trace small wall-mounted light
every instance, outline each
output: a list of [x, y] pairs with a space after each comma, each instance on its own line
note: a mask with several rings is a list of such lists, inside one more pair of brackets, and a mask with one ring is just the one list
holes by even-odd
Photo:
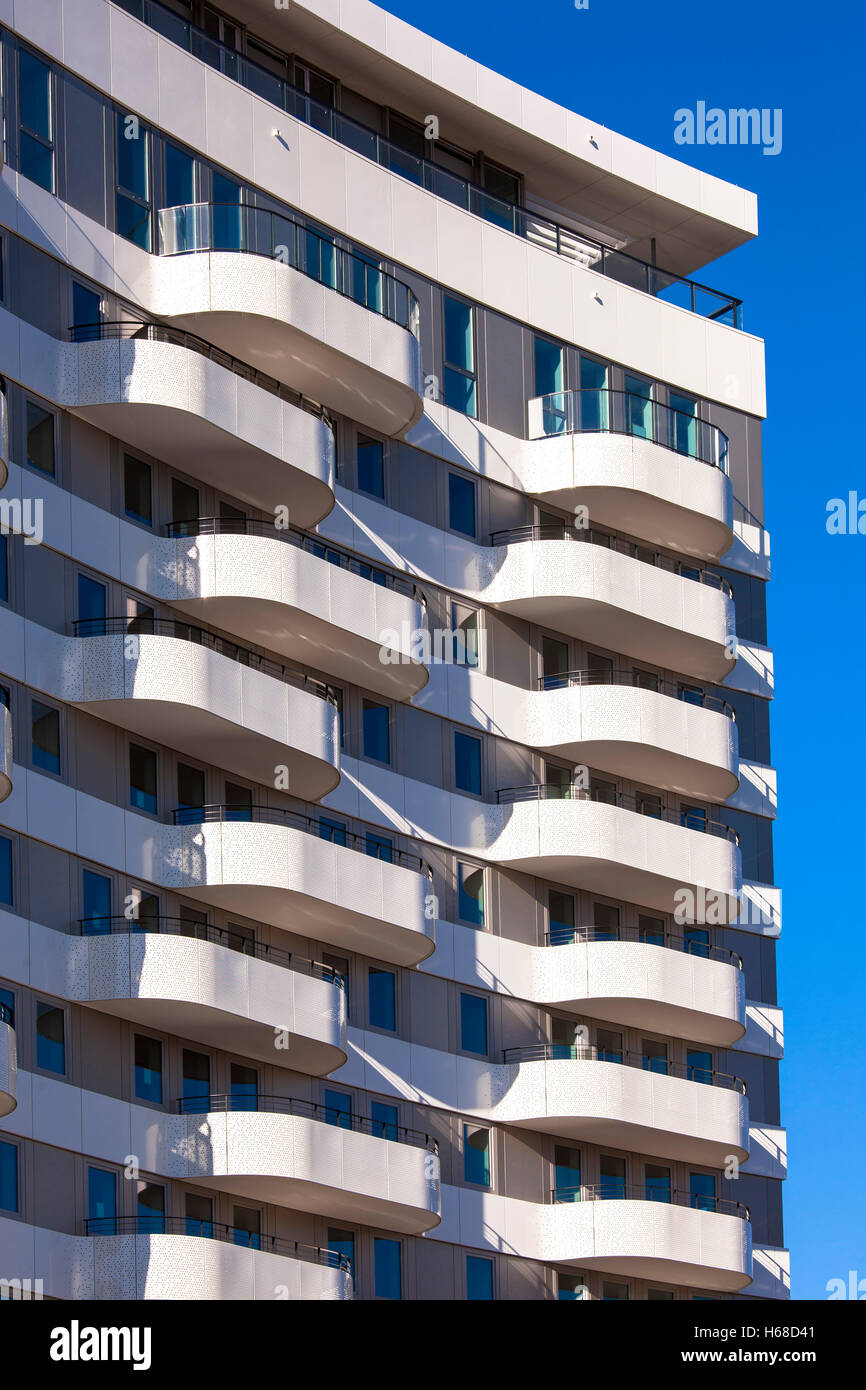
[[273, 128], [271, 133], [273, 137], [277, 138], [281, 138], [281, 130], [278, 128]]

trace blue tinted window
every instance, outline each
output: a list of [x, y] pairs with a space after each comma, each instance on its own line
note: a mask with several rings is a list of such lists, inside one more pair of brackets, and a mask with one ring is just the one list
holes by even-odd
[[466, 1274], [467, 1300], [483, 1300], [488, 1301], [493, 1299], [493, 1262], [486, 1258], [474, 1256], [467, 1256], [466, 1263]]
[[712, 1084], [713, 1072], [713, 1061], [711, 1053], [704, 1051], [687, 1050], [687, 1069], [689, 1079], [704, 1084]]
[[116, 1178], [114, 1173], [94, 1167], [88, 1167], [88, 1219], [109, 1222], [116, 1218]]
[[12, 841], [4, 836], [0, 838], [0, 902], [10, 907], [13, 902], [13, 866]]
[[0, 1143], [0, 1210], [17, 1212], [19, 1200], [18, 1195], [18, 1147], [5, 1141]]
[[393, 842], [388, 838], [376, 832], [368, 831], [365, 836], [366, 844], [366, 852], [369, 856], [377, 858], [384, 862], [393, 862]]
[[164, 1231], [165, 1191], [163, 1187], [152, 1183], [142, 1182], [138, 1184], [137, 1204], [138, 1230], [143, 1233], [160, 1233]]
[[[207, 1107], [210, 1090], [210, 1058], [205, 1054], [201, 1054], [189, 1049], [184, 1049], [182, 1055], [182, 1094], [185, 1102], [191, 1102], [183, 1107], [186, 1111], [194, 1113], [204, 1113]], [[200, 1107], [195, 1103], [201, 1101]]]
[[328, 1227], [327, 1248], [336, 1255], [341, 1255], [348, 1259], [353, 1269], [355, 1258], [355, 1241], [354, 1232], [340, 1228], [334, 1228]]
[[230, 1080], [231, 1102], [232, 1110], [256, 1110], [258, 1106], [258, 1074], [256, 1069], [232, 1062], [230, 1069]]
[[445, 339], [445, 363], [471, 373], [474, 369], [474, 353], [472, 311], [471, 306], [445, 295], [444, 300]]
[[96, 292], [76, 282], [73, 282], [73, 325], [76, 330], [76, 341], [93, 341], [99, 338], [99, 323], [101, 316], [101, 298]]
[[37, 1005], [36, 1031], [37, 1035], [37, 1066], [41, 1069], [63, 1075], [65, 1071], [65, 1020], [63, 1010], [55, 1006], [39, 1001]]
[[371, 1119], [375, 1127], [375, 1133], [386, 1139], [396, 1141], [398, 1136], [398, 1112], [396, 1106], [377, 1101], [371, 1101]]
[[561, 392], [563, 388], [563, 349], [558, 345], [537, 336], [534, 339], [535, 395], [540, 396]]
[[460, 1047], [464, 1051], [487, 1055], [488, 1049], [487, 1002], [484, 997], [460, 992]]
[[130, 804], [134, 807], [156, 815], [157, 809], [157, 756], [152, 750], [130, 743], [129, 755], [130, 763]]
[[111, 914], [111, 879], [85, 868], [82, 872], [82, 918], [87, 923], [101, 926], [106, 932], [109, 928], [109, 921]]
[[341, 823], [321, 817], [318, 822], [319, 837], [341, 846], [346, 846], [347, 842], [346, 827]]
[[326, 1109], [325, 1119], [327, 1123], [342, 1128], [351, 1129], [352, 1099], [350, 1095], [330, 1090], [325, 1090], [324, 1097], [324, 1102]]
[[149, 134], [140, 121], [129, 113], [117, 111], [115, 120], [116, 176], [117, 189], [115, 202], [116, 232], [146, 250], [151, 250], [151, 223], [149, 181]]
[[379, 498], [384, 498], [384, 447], [382, 442], [359, 434], [357, 449], [358, 489]]
[[476, 926], [484, 926], [484, 873], [482, 868], [462, 863], [458, 867], [458, 914], [462, 920]]
[[50, 476], [55, 476], [54, 432], [55, 428], [53, 415], [35, 403], [28, 400], [26, 410], [26, 456], [28, 465]]
[[455, 732], [454, 739], [455, 761], [455, 786], [457, 790], [481, 795], [481, 741], [473, 736]]
[[21, 174], [49, 191], [53, 191], [54, 180], [53, 125], [51, 74], [49, 66], [33, 54], [22, 48], [19, 53], [19, 164]]
[[166, 207], [170, 208], [188, 205], [195, 202], [195, 162], [191, 155], [171, 144], [165, 144], [165, 173]]
[[464, 1124], [463, 1129], [464, 1153], [464, 1180], [468, 1183], [486, 1187], [490, 1187], [490, 1133], [487, 1129]]
[[690, 1185], [691, 1205], [701, 1210], [713, 1210], [715, 1203], [715, 1179], [712, 1174], [690, 1173]]
[[474, 538], [476, 534], [476, 517], [475, 486], [471, 480], [458, 474], [450, 473], [449, 478], [449, 528], [462, 534]]
[[383, 763], [390, 763], [390, 707], [364, 699], [363, 704], [363, 744], [364, 756]]
[[135, 1035], [135, 1093], [137, 1097], [161, 1105], [163, 1097], [162, 1078], [162, 1044], [156, 1039], [143, 1035]]
[[8, 537], [5, 533], [0, 536], [0, 601], [4, 602], [8, 602], [9, 597], [8, 576]]
[[383, 1238], [374, 1238], [374, 1281], [375, 1297], [380, 1298], [399, 1300], [402, 1294], [401, 1279], [401, 1246], [399, 1241]]
[[33, 699], [31, 712], [32, 724], [32, 763], [34, 767], [59, 775], [60, 771], [60, 720], [59, 711]]
[[393, 972], [369, 966], [368, 977], [369, 1021], [372, 1026], [392, 1031], [396, 1030], [396, 978]]
[[474, 379], [446, 366], [444, 370], [443, 387], [443, 396], [444, 404], [449, 408], [464, 414], [475, 419], [477, 413], [476, 398], [476, 384]]

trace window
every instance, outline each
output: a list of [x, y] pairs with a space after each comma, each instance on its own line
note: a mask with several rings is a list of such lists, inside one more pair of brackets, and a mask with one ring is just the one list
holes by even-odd
[[195, 161], [192, 156], [183, 149], [166, 142], [164, 146], [166, 208], [175, 208], [196, 203]]
[[633, 683], [636, 688], [658, 692], [660, 687], [660, 681], [659, 676], [655, 673], [642, 670], [635, 670], [633, 673]]
[[476, 511], [475, 488], [473, 481], [460, 474], [449, 473], [448, 483], [449, 489], [449, 514], [448, 525], [451, 530], [474, 539], [476, 535]]
[[13, 864], [12, 841], [4, 836], [0, 836], [0, 903], [9, 906], [13, 906]]
[[239, 251], [243, 246], [243, 229], [241, 205], [242, 199], [241, 187], [220, 173], [214, 172], [212, 182], [213, 223], [212, 230], [212, 246], [214, 250]]
[[535, 396], [542, 396], [562, 392], [564, 379], [563, 348], [557, 344], [535, 335], [534, 343]]
[[364, 698], [363, 703], [363, 748], [365, 757], [386, 764], [390, 763], [391, 758], [390, 747], [390, 707]]
[[669, 1167], [661, 1165], [646, 1163], [645, 1168], [645, 1196], [648, 1201], [670, 1202], [671, 1196], [671, 1171]]
[[226, 780], [224, 793], [227, 812], [226, 818], [236, 821], [250, 821], [252, 814], [252, 792], [250, 788]]
[[115, 231], [121, 236], [147, 251], [151, 251], [151, 224], [149, 158], [149, 133], [137, 117], [118, 110], [115, 115], [116, 174]]
[[164, 1232], [165, 1208], [165, 1189], [161, 1185], [140, 1180], [137, 1184], [137, 1201], [138, 1231], [144, 1233], [160, 1233]]
[[9, 571], [8, 562], [8, 535], [4, 532], [0, 537], [0, 602], [8, 603], [9, 599], [9, 588], [8, 575]]
[[374, 1292], [376, 1298], [399, 1300], [402, 1295], [401, 1256], [401, 1242], [392, 1239], [378, 1237], [374, 1238]]
[[590, 799], [599, 803], [613, 806], [617, 805], [618, 797], [616, 784], [603, 779], [592, 777], [590, 783]]
[[171, 478], [171, 507], [172, 523], [191, 522], [198, 520], [199, 510], [199, 493], [196, 488], [177, 478]]
[[608, 430], [608, 422], [607, 367], [603, 364], [581, 356], [580, 365], [580, 423], [582, 431], [589, 432]]
[[477, 795], [481, 795], [481, 739], [455, 730], [454, 737], [454, 782], [457, 790]]
[[453, 663], [477, 668], [479, 664], [479, 639], [478, 612], [462, 603], [451, 601], [452, 659]]
[[480, 927], [484, 925], [484, 872], [482, 868], [460, 862], [458, 866], [458, 915], [464, 922]]
[[246, 1246], [253, 1249], [261, 1249], [261, 1214], [259, 1210], [235, 1205], [232, 1210], [233, 1240], [235, 1244]]
[[154, 751], [136, 744], [130, 744], [129, 753], [130, 777], [130, 804], [137, 809], [153, 814], [157, 814], [157, 757]]
[[185, 1230], [187, 1235], [209, 1238], [213, 1237], [213, 1199], [198, 1193], [186, 1193], [184, 1210], [185, 1220]]
[[326, 1089], [324, 1093], [324, 1102], [326, 1110], [325, 1119], [328, 1124], [345, 1129], [352, 1129], [352, 1097], [344, 1093]]
[[550, 1056], [556, 1060], [571, 1060], [584, 1055], [583, 1034], [578, 1031], [580, 1026], [572, 1019], [566, 1019], [559, 1017], [553, 1017], [551, 1021], [551, 1043]]
[[488, 1051], [487, 999], [482, 996], [460, 992], [460, 1047], [464, 1051], [486, 1056]]
[[681, 824], [687, 828], [705, 832], [707, 823], [707, 812], [705, 808], [686, 803], [681, 803], [680, 812]]
[[575, 1202], [581, 1200], [581, 1155], [580, 1150], [557, 1144], [554, 1151], [554, 1202]]
[[713, 1084], [713, 1061], [711, 1052], [693, 1050], [689, 1049], [687, 1053], [687, 1075], [690, 1080], [703, 1084]]
[[613, 659], [590, 652], [587, 658], [588, 670], [591, 684], [610, 684], [613, 679]]
[[583, 1277], [578, 1275], [562, 1273], [557, 1273], [557, 1301], [583, 1301], [586, 1286]]
[[473, 320], [473, 311], [471, 306], [446, 295], [444, 299], [444, 405], [474, 418], [477, 414]]
[[573, 896], [557, 890], [549, 890], [548, 897], [549, 929], [549, 940], [551, 945], [570, 944], [574, 941], [575, 927], [575, 900]]
[[623, 1158], [607, 1155], [600, 1155], [600, 1183], [599, 1194], [601, 1199], [621, 1199], [625, 1197], [626, 1188], [625, 1183], [625, 1162]]
[[697, 403], [694, 399], [671, 392], [669, 398], [672, 425], [671, 440], [673, 448], [677, 451], [694, 457], [696, 453]]
[[369, 1022], [371, 1026], [381, 1028], [392, 1032], [396, 1030], [396, 976], [394, 972], [371, 966], [368, 970], [368, 994]]
[[206, 1113], [210, 1091], [210, 1059], [208, 1055], [199, 1053], [190, 1049], [182, 1049], [182, 1086], [183, 1110], [188, 1113]]
[[652, 388], [651, 383], [626, 374], [625, 381], [626, 432], [641, 438], [653, 439]]
[[258, 1073], [255, 1069], [245, 1065], [231, 1062], [230, 1071], [230, 1084], [231, 1106], [232, 1110], [255, 1111], [258, 1107]]
[[466, 1296], [468, 1301], [488, 1301], [493, 1299], [493, 1261], [487, 1258], [469, 1255], [466, 1259]]
[[595, 930], [595, 939], [612, 941], [619, 939], [620, 917], [619, 908], [608, 904], [596, 902], [593, 905], [593, 923]]
[[63, 1076], [66, 1072], [65, 1059], [65, 1019], [63, 1010], [56, 1006], [37, 1000], [36, 1032], [37, 1036], [37, 1067]]
[[84, 630], [88, 635], [102, 631], [106, 613], [106, 586], [85, 574], [79, 573], [77, 577], [77, 605], [78, 621], [89, 624]]
[[19, 1208], [18, 1159], [18, 1146], [2, 1140], [0, 1144], [0, 1210], [11, 1212], [17, 1212]]
[[31, 757], [33, 767], [59, 776], [61, 771], [60, 758], [60, 715], [58, 710], [33, 699], [31, 703], [32, 746]]
[[19, 49], [19, 168], [21, 174], [50, 192], [54, 192], [54, 146], [52, 76], [50, 66], [23, 47]]
[[337, 845], [345, 847], [347, 843], [347, 832], [345, 824], [320, 816], [318, 823], [319, 838], [326, 840]]
[[386, 1139], [396, 1142], [398, 1137], [398, 1111], [396, 1106], [373, 1100], [371, 1104], [371, 1120], [375, 1133]]
[[543, 685], [544, 689], [554, 689], [561, 688], [568, 683], [564, 678], [568, 672], [569, 660], [569, 649], [568, 644], [560, 640], [545, 636], [542, 640], [542, 653]]
[[124, 455], [124, 506], [126, 515], [148, 526], [152, 524], [152, 473], [150, 465], [129, 455]]
[[613, 1030], [598, 1028], [597, 1033], [597, 1054], [598, 1060], [616, 1064], [622, 1063], [624, 1055], [622, 1033]]
[[355, 1259], [355, 1237], [354, 1232], [341, 1228], [329, 1227], [327, 1233], [327, 1249], [336, 1255], [345, 1257], [354, 1271]]
[[639, 937], [642, 943], [664, 946], [665, 942], [665, 925], [664, 920], [640, 913], [638, 920]]
[[660, 795], [639, 790], [635, 797], [635, 807], [638, 813], [651, 818], [662, 819], [662, 801]]
[[490, 1131], [486, 1128], [468, 1124], [463, 1124], [464, 1165], [464, 1182], [485, 1187], [490, 1187]]
[[685, 926], [684, 931], [684, 945], [687, 953], [699, 956], [705, 959], [709, 958], [709, 952], [710, 939], [708, 930], [694, 926]]
[[205, 790], [205, 774], [198, 768], [182, 763], [177, 764], [177, 809], [184, 809], [200, 808], [204, 806], [206, 801]]
[[393, 862], [393, 840], [375, 831], [366, 831], [365, 836], [365, 847], [367, 855], [388, 863]]
[[117, 1185], [115, 1172], [88, 1166], [88, 1221], [101, 1223], [97, 1230], [105, 1234], [113, 1234], [117, 1211], [116, 1193]]
[[55, 475], [55, 442], [54, 415], [32, 401], [26, 401], [26, 458], [28, 465], [52, 477]]
[[102, 308], [102, 302], [100, 294], [74, 280], [72, 288], [73, 327], [75, 340], [80, 342], [98, 340], [100, 336], [100, 324]]
[[571, 799], [572, 785], [572, 775], [569, 769], [545, 761], [544, 770], [544, 776], [545, 794], [548, 799]]
[[696, 1173], [692, 1172], [689, 1177], [690, 1205], [700, 1210], [713, 1211], [715, 1206], [715, 1179], [712, 1174]]
[[364, 435], [359, 435], [357, 445], [357, 484], [359, 490], [379, 498], [384, 498], [384, 444], [380, 441]]
[[605, 1281], [603, 1284], [602, 1295], [603, 1301], [629, 1301], [629, 1296], [628, 1285], [623, 1283]]
[[329, 952], [321, 952], [320, 959], [322, 963], [342, 978], [346, 1001], [347, 1017], [349, 1010], [349, 963], [348, 958]]
[[88, 869], [82, 869], [82, 925], [86, 924], [87, 934], [98, 934], [108, 932], [110, 927], [112, 887], [110, 878]]
[[647, 1291], [647, 1301], [674, 1301], [675, 1295], [673, 1291], [650, 1288]]
[[134, 1041], [135, 1093], [137, 1098], [161, 1105], [163, 1098], [162, 1069], [162, 1045], [160, 1041], [145, 1035], [135, 1034]]

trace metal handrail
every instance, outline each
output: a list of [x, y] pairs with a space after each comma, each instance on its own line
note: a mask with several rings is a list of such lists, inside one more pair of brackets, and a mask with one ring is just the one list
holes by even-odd
[[140, 320], [100, 320], [93, 322], [69, 326], [67, 331], [71, 342], [82, 343], [111, 339], [152, 341], [180, 347], [186, 350], [195, 352], [267, 392], [320, 418], [333, 433], [334, 425], [327, 411], [320, 403], [312, 401], [301, 393], [194, 334], [168, 325]]
[[676, 1063], [666, 1058], [656, 1058], [632, 1051], [614, 1052], [585, 1044], [566, 1044], [546, 1043], [506, 1049], [502, 1058], [507, 1065], [540, 1060], [586, 1060], [626, 1066], [656, 1074], [682, 1078], [700, 1084], [705, 1084], [746, 1094], [746, 1084], [743, 1079], [717, 1070], [713, 1067], [705, 1067], [687, 1063]]
[[305, 532], [292, 526], [280, 527], [275, 520], [259, 521], [248, 518], [200, 517], [192, 520], [168, 523], [164, 531], [171, 538], [186, 538], [219, 534], [252, 535], [281, 540], [384, 587], [411, 597], [426, 608], [426, 597], [417, 585], [400, 575], [378, 568], [371, 563], [360, 560], [349, 551], [314, 533]]
[[610, 671], [585, 668], [540, 676], [538, 683], [539, 690], [547, 691], [576, 686], [602, 686], [613, 685], [645, 690], [720, 713], [736, 723], [736, 711], [723, 697], [707, 694], [702, 689], [659, 678], [655, 686], [641, 686], [636, 678], [639, 672], [614, 667]]
[[657, 297], [666, 297], [695, 313], [742, 329], [742, 301], [677, 273], [654, 266], [590, 236], [496, 196], [471, 180], [463, 179], [425, 157], [414, 154], [365, 125], [308, 96], [304, 91], [213, 37], [154, 0], [115, 0], [122, 8], [165, 37], [300, 122], [431, 193], [523, 239], [527, 239], [569, 259], [583, 261], [607, 277]]
[[247, 203], [200, 202], [159, 209], [159, 255], [169, 256], [207, 251], [251, 254], [280, 262], [405, 329], [417, 338], [420, 330], [420, 305], [410, 286], [382, 268], [378, 260], [367, 259], [338, 245], [335, 241], [286, 213], [279, 213]]
[[14, 1011], [12, 1007], [0, 1002], [0, 1023], [4, 1023], [14, 1028]]
[[500, 804], [510, 804], [538, 800], [591, 801], [597, 804], [614, 805], [645, 816], [728, 840], [736, 845], [740, 843], [738, 832], [732, 827], [717, 821], [707, 819], [694, 810], [678, 811], [663, 806], [656, 810], [642, 810], [637, 796], [616, 791], [614, 801], [598, 793], [598, 789], [571, 786], [563, 787], [555, 783], [532, 783], [527, 785], [498, 789], [496, 801]]
[[735, 1216], [746, 1221], [750, 1221], [750, 1210], [747, 1205], [733, 1199], [693, 1193], [674, 1188], [654, 1189], [648, 1185], [629, 1184], [612, 1179], [605, 1183], [576, 1185], [572, 1187], [558, 1186], [552, 1190], [552, 1204], [562, 1204], [572, 1202], [608, 1200], [639, 1200], [674, 1205]]
[[433, 880], [433, 869], [423, 858], [387, 844], [380, 843], [381, 832], [372, 828], [363, 834], [350, 831], [341, 825], [334, 824], [285, 808], [278, 808], [259, 805], [243, 806], [212, 804], [198, 807], [182, 807], [172, 811], [173, 823], [179, 826], [223, 822], [259, 823], [290, 826], [315, 835], [319, 838], [388, 863], [408, 868]]
[[121, 916], [100, 916], [78, 919], [77, 926], [80, 935], [87, 937], [121, 934], [155, 934], [183, 936], [225, 947], [242, 955], [259, 959], [271, 964], [332, 983], [345, 991], [346, 987], [345, 977], [332, 967], [286, 950], [259, 943], [229, 929], [186, 919], [160, 915], [134, 919]]
[[324, 682], [262, 657], [248, 649], [182, 620], [154, 618], [147, 616], [131, 617], [118, 616], [76, 620], [73, 625], [75, 635], [81, 637], [116, 635], [169, 637], [199, 645], [229, 659], [328, 701], [337, 709], [339, 704], [334, 688]]
[[532, 524], [495, 532], [491, 536], [491, 547], [502, 547], [520, 543], [551, 540], [587, 543], [607, 549], [713, 588], [732, 598], [733, 591], [729, 582], [721, 576], [689, 561], [671, 558], [647, 546], [624, 540], [609, 533], [573, 525], [564, 521], [559, 523]]
[[550, 947], [595, 942], [632, 942], [679, 951], [699, 958], [725, 961], [742, 971], [744, 967], [742, 957], [731, 949], [717, 946], [707, 942], [694, 941], [666, 933], [664, 941], [653, 940], [641, 929], [622, 926], [609, 928], [591, 927], [573, 927], [564, 924], [545, 931], [545, 945]]
[[168, 1234], [213, 1239], [267, 1253], [282, 1255], [328, 1266], [351, 1274], [351, 1261], [344, 1254], [321, 1247], [312, 1246], [288, 1239], [261, 1234], [221, 1223], [191, 1218], [169, 1217], [157, 1214], [149, 1216], [88, 1218], [83, 1224], [85, 1236], [103, 1236]]
[[199, 1096], [177, 1098], [176, 1105], [180, 1114], [197, 1114], [235, 1112], [261, 1112], [302, 1116], [340, 1128], [347, 1129], [438, 1153], [438, 1141], [421, 1131], [404, 1127], [385, 1121], [377, 1121], [329, 1106], [296, 1098], [265, 1095], [208, 1094]]
[[[546, 394], [529, 400], [530, 426], [533, 406], [539, 407], [541, 435], [529, 433], [530, 438], [577, 433], [612, 433], [645, 439], [680, 455], [691, 458], [728, 473], [728, 437], [722, 430], [704, 418], [635, 392], [609, 387], [588, 387]], [[646, 408], [650, 413], [649, 428], [645, 417]]]

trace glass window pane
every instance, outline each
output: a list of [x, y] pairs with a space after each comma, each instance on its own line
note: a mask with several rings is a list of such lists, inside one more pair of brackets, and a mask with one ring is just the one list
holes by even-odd
[[148, 133], [137, 119], [124, 112], [116, 111], [117, 187], [145, 202], [149, 197], [148, 162]]
[[232, 1109], [255, 1111], [258, 1106], [258, 1072], [254, 1068], [233, 1062], [230, 1067], [230, 1088]]
[[392, 1031], [396, 1030], [396, 977], [393, 972], [369, 966], [368, 977], [369, 1021], [372, 1026]]
[[129, 455], [124, 456], [124, 503], [126, 515], [149, 525], [152, 523], [152, 504], [151, 471], [150, 465]]
[[355, 1239], [354, 1232], [340, 1228], [329, 1227], [327, 1235], [327, 1249], [337, 1255], [341, 1255], [348, 1259], [353, 1269], [355, 1256]]
[[465, 375], [446, 366], [444, 370], [443, 381], [443, 396], [444, 404], [449, 408], [473, 418], [477, 416], [476, 391], [476, 384], [474, 378]]
[[449, 473], [449, 528], [462, 534], [474, 538], [476, 534], [476, 508], [474, 483], [469, 479], [458, 474]]
[[196, 1105], [197, 1100], [201, 1102], [200, 1113], [205, 1112], [210, 1091], [210, 1058], [205, 1054], [201, 1054], [190, 1049], [182, 1049], [182, 1093], [184, 1101], [192, 1104], [185, 1104], [184, 1109], [198, 1114], [200, 1109]]
[[98, 293], [76, 282], [73, 282], [73, 325], [76, 330], [75, 337], [77, 341], [92, 341], [99, 338], [99, 322], [101, 318], [101, 299]]
[[374, 1238], [374, 1289], [376, 1297], [397, 1300], [401, 1299], [401, 1245], [399, 1241], [383, 1238]]
[[625, 388], [626, 426], [628, 432], [638, 437], [649, 439], [653, 438], [652, 397], [652, 384], [639, 378], [625, 375]]
[[107, 932], [111, 913], [111, 880], [107, 877], [85, 868], [82, 872], [82, 919], [89, 924], [100, 924]]
[[19, 1204], [18, 1187], [18, 1146], [2, 1141], [0, 1145], [0, 1209], [17, 1213]]
[[398, 1134], [398, 1112], [396, 1106], [373, 1100], [371, 1104], [371, 1119], [375, 1128], [375, 1132], [385, 1138], [396, 1142]]
[[490, 1259], [474, 1256], [467, 1256], [466, 1265], [467, 1300], [493, 1300], [493, 1263]]
[[715, 1177], [711, 1174], [691, 1173], [689, 1180], [690, 1185], [691, 1205], [700, 1210], [713, 1211], [715, 1204]]
[[186, 1220], [186, 1234], [208, 1238], [213, 1238], [213, 1199], [201, 1194], [186, 1193], [185, 1198], [184, 1213]]
[[390, 710], [388, 706], [365, 699], [363, 703], [363, 742], [364, 756], [383, 763], [390, 763]]
[[[116, 1215], [116, 1192], [117, 1186], [115, 1173], [93, 1167], [88, 1167], [88, 1220], [112, 1223]], [[106, 1233], [110, 1233], [111, 1227], [109, 1223]]]
[[461, 863], [458, 867], [458, 914], [462, 920], [476, 926], [484, 926], [484, 870], [476, 866]]
[[116, 194], [116, 233], [144, 250], [150, 250], [150, 212], [148, 208], [121, 193]]
[[695, 456], [697, 437], [697, 402], [693, 399], [671, 392], [669, 397], [672, 423], [672, 444], [674, 449], [684, 454]]
[[205, 774], [199, 769], [180, 762], [177, 767], [177, 809], [199, 808], [205, 806]]
[[49, 66], [33, 54], [22, 48], [19, 52], [19, 109], [21, 123], [30, 131], [48, 141], [52, 139], [51, 73]]
[[235, 1205], [232, 1210], [233, 1239], [234, 1243], [256, 1249], [261, 1248], [261, 1211]]
[[570, 944], [574, 941], [575, 921], [575, 901], [573, 896], [557, 890], [550, 890], [548, 895], [549, 915], [549, 936], [551, 945]]
[[706, 1051], [688, 1050], [687, 1055], [687, 1073], [690, 1080], [703, 1084], [713, 1084], [713, 1061], [711, 1053]]
[[31, 708], [32, 712], [32, 762], [34, 767], [60, 776], [60, 712], [33, 699]]
[[444, 296], [445, 348], [444, 357], [446, 363], [460, 368], [469, 373], [474, 373], [474, 354], [472, 312], [471, 306], [448, 296]]
[[165, 1201], [165, 1189], [157, 1184], [139, 1181], [137, 1193], [138, 1232], [149, 1233], [162, 1233], [164, 1229]]
[[13, 868], [12, 841], [3, 835], [0, 839], [0, 902], [10, 907], [13, 903]]
[[8, 570], [8, 537], [5, 533], [0, 536], [0, 601], [4, 602], [8, 602], [9, 597]]
[[485, 997], [461, 992], [460, 997], [460, 1044], [461, 1050], [487, 1056], [488, 1044], [487, 1003]]
[[26, 455], [28, 464], [53, 477], [55, 473], [54, 416], [33, 402], [28, 401], [26, 409]]
[[77, 580], [77, 596], [78, 618], [79, 622], [85, 622], [95, 625], [86, 631], [99, 630], [99, 624], [104, 621], [106, 614], [106, 589], [105, 585], [93, 579], [89, 576], [79, 573]]
[[581, 356], [580, 365], [580, 426], [583, 431], [602, 431], [608, 429], [607, 367], [603, 364]]
[[63, 1010], [55, 1006], [38, 1001], [36, 1026], [37, 1042], [37, 1067], [62, 1075], [65, 1074], [65, 1022]]
[[563, 349], [558, 345], [535, 335], [534, 340], [535, 396], [541, 396], [561, 392], [563, 388]]
[[157, 814], [157, 756], [152, 750], [130, 743], [129, 757], [130, 761], [130, 805], [153, 814]]
[[52, 149], [33, 138], [22, 130], [19, 136], [19, 162], [21, 175], [49, 191], [53, 191], [53, 176], [54, 162]]
[[669, 1202], [671, 1197], [671, 1169], [666, 1166], [647, 1163], [645, 1167], [645, 1192], [646, 1200]]
[[318, 821], [319, 838], [329, 841], [337, 845], [346, 846], [347, 840], [347, 834], [345, 825], [328, 819], [321, 816]]
[[625, 1195], [625, 1159], [606, 1155], [602, 1155], [600, 1159], [600, 1195], [602, 1199], [622, 1199]]
[[478, 738], [455, 731], [454, 738], [455, 770], [455, 788], [460, 791], [468, 792], [477, 795], [481, 795], [481, 742]]
[[463, 1129], [464, 1153], [464, 1181], [486, 1187], [490, 1187], [490, 1133], [488, 1129], [472, 1125], [464, 1124]]
[[561, 1145], [556, 1145], [554, 1164], [554, 1197], [557, 1202], [579, 1201], [581, 1197], [581, 1155], [579, 1150]]
[[384, 498], [384, 445], [381, 441], [359, 434], [357, 448], [358, 489], [378, 498]]
[[171, 144], [165, 144], [165, 171], [166, 207], [170, 208], [193, 204], [195, 200], [195, 161], [187, 152]]
[[162, 1044], [156, 1039], [143, 1035], [136, 1035], [134, 1040], [135, 1062], [135, 1093], [136, 1097], [158, 1104], [162, 1104]]
[[352, 1097], [346, 1094], [326, 1089], [324, 1093], [324, 1102], [326, 1109], [325, 1119], [328, 1124], [347, 1129], [351, 1129], [352, 1107]]

